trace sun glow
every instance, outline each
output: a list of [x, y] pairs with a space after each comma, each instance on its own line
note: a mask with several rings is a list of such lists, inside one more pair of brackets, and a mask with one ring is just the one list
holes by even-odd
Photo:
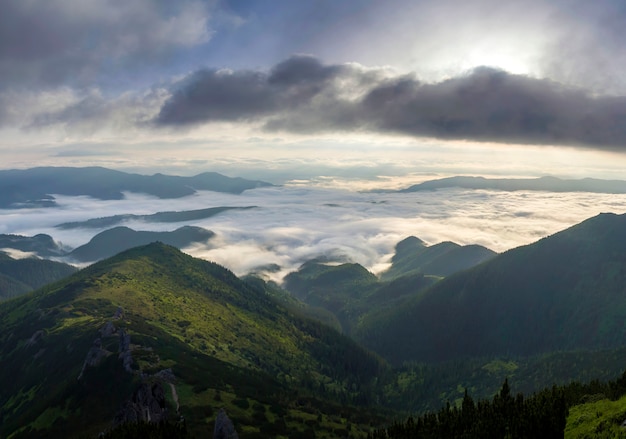
[[504, 70], [510, 73], [522, 75], [527, 75], [532, 73], [532, 69], [526, 57], [514, 50], [508, 49], [499, 49], [491, 47], [477, 47], [465, 53], [467, 54], [462, 59], [461, 69], [466, 71], [478, 67], [483, 66], [496, 68]]

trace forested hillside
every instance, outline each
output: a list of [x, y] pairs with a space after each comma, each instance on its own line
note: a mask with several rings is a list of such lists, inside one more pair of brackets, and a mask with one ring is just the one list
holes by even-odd
[[77, 271], [75, 267], [63, 263], [34, 258], [14, 259], [0, 252], [0, 300], [11, 298], [30, 291], [68, 276]]
[[440, 361], [492, 355], [527, 356], [562, 350], [613, 348], [622, 346], [625, 338], [626, 299], [622, 292], [626, 281], [626, 252], [622, 249], [626, 238], [626, 215], [602, 214], [533, 244], [507, 251], [473, 268], [447, 277], [400, 307], [384, 309], [370, 314], [363, 320], [355, 333], [356, 338], [395, 364], [405, 361]]

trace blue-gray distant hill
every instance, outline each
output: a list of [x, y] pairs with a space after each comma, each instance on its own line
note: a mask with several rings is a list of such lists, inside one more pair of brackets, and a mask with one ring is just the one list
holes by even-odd
[[52, 237], [46, 234], [38, 234], [32, 237], [28, 236], [9, 234], [0, 234], [0, 249], [5, 248], [13, 249], [25, 252], [33, 253], [41, 257], [51, 257], [64, 255], [67, 251], [60, 245], [54, 241]]
[[605, 180], [589, 178], [581, 179], [562, 179], [548, 176], [537, 178], [510, 179], [506, 178], [490, 178], [466, 176], [456, 176], [447, 178], [427, 181], [396, 191], [401, 193], [427, 191], [450, 188], [473, 189], [482, 189], [506, 191], [522, 191], [520, 190], [559, 192], [583, 192], [617, 194], [626, 193], [626, 181], [620, 180]]
[[192, 177], [174, 176], [160, 174], [148, 175], [132, 174], [100, 167], [75, 168], [71, 167], [40, 167], [23, 170], [0, 170], [0, 208], [43, 207], [56, 206], [54, 194], [74, 196], [84, 195], [104, 200], [124, 199], [123, 192], [143, 193], [165, 199], [178, 198], [194, 194], [197, 190], [205, 190], [237, 194], [249, 189], [270, 186], [272, 184], [261, 181], [232, 178], [213, 172], [202, 173]]
[[223, 206], [225, 207], [214, 207], [203, 209], [184, 211], [176, 211], [158, 212], [154, 214], [141, 215], [133, 214], [123, 214], [105, 217], [95, 218], [84, 221], [71, 222], [61, 223], [55, 227], [63, 229], [86, 228], [103, 228], [113, 226], [125, 221], [138, 220], [138, 221], [168, 223], [191, 221], [209, 218], [225, 211], [232, 210], [245, 210], [254, 208], [257, 206], [233, 207]]
[[130, 248], [149, 244], [156, 241], [178, 248], [182, 248], [195, 243], [205, 243], [214, 236], [213, 232], [199, 227], [189, 226], [185, 226], [170, 232], [136, 231], [127, 227], [120, 226], [107, 230], [96, 235], [86, 244], [78, 247], [67, 255], [72, 260], [80, 262], [92, 262], [110, 257]]

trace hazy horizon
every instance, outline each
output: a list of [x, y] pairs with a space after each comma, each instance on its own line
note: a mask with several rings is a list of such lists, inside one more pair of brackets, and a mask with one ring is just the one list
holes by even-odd
[[227, 211], [206, 219], [173, 223], [147, 222], [137, 218], [120, 224], [137, 230], [172, 231], [184, 225], [199, 226], [215, 232], [216, 236], [205, 243], [197, 243], [183, 250], [189, 254], [220, 263], [240, 275], [263, 270], [264, 266], [275, 264], [281, 268], [278, 272], [265, 274], [277, 281], [308, 260], [324, 256], [339, 262], [356, 262], [377, 274], [388, 268], [396, 243], [409, 236], [416, 236], [430, 245], [445, 241], [452, 241], [462, 245], [479, 244], [497, 252], [528, 244], [603, 212], [626, 213], [626, 194], [604, 194], [581, 192], [571, 192], [472, 190], [456, 188], [410, 193], [361, 192], [335, 184], [303, 182], [291, 182], [280, 186], [252, 189], [237, 195], [207, 191], [200, 191], [193, 195], [175, 199], [163, 199], [127, 191], [122, 200], [100, 200], [85, 196], [55, 195], [57, 207], [0, 210], [0, 233], [30, 236], [44, 232], [65, 246], [75, 248], [87, 243], [96, 234], [113, 227], [61, 229], [58, 224], [124, 214], [143, 215], [166, 211], [182, 211], [225, 206], [256, 207], [252, 209]]
[[[624, 212], [622, 196], [536, 194], [446, 193], [450, 200], [420, 198], [446, 220], [429, 218], [406, 198], [389, 196], [379, 216], [364, 208], [368, 196], [359, 191], [402, 188], [427, 180], [449, 176], [597, 178], [626, 180], [626, 92], [624, 35], [626, 11], [618, 0], [592, 2], [532, 0], [522, 3], [490, 0], [392, 1], [382, 3], [365, 0], [302, 2], [278, 0], [269, 6], [263, 1], [185, 0], [176, 3], [133, 0], [121, 4], [112, 0], [5, 2], [0, 6], [0, 158], [2, 169], [23, 169], [38, 166], [100, 166], [129, 172], [189, 175], [210, 171], [283, 185], [279, 192], [261, 191], [207, 202], [203, 207], [231, 204], [262, 193], [268, 198], [255, 200], [268, 215], [248, 220], [241, 211], [218, 216], [234, 221], [233, 231], [223, 222], [205, 224], [222, 238], [222, 249], [196, 249], [194, 253], [228, 262], [233, 245], [246, 256], [237, 262], [239, 272], [262, 256], [291, 268], [322, 242], [331, 243], [341, 234], [353, 234], [352, 242], [365, 241], [344, 251], [374, 270], [383, 267], [396, 241], [409, 234], [431, 241], [451, 240], [485, 245], [498, 251], [529, 242], [604, 211]], [[45, 212], [52, 217], [105, 215], [105, 211], [132, 213], [144, 202], [150, 212], [172, 209], [134, 195], [125, 204], [63, 199], [65, 207]], [[43, 217], [23, 211], [2, 214], [4, 233], [31, 232], [54, 225]], [[74, 245], [89, 238], [86, 234], [67, 235], [54, 233]], [[332, 237], [306, 237], [308, 231], [330, 229]], [[346, 212], [320, 207], [325, 204], [350, 204]], [[304, 212], [300, 217], [285, 214], [291, 206]], [[305, 238], [289, 241], [295, 226]], [[235, 230], [255, 230], [253, 238]], [[363, 233], [358, 218], [369, 225]], [[345, 220], [346, 228], [332, 226]]]

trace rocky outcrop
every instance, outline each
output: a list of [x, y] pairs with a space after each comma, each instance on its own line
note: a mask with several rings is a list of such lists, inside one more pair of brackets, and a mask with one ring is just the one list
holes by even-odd
[[[101, 339], [115, 336], [119, 332], [112, 321], [108, 321], [105, 325], [98, 330], [100, 337], [95, 339], [90, 349], [87, 354], [78, 378], [79, 381], [83, 376], [84, 372], [87, 367], [93, 367], [98, 365], [105, 358], [112, 353], [103, 348]], [[119, 358], [123, 360], [125, 370], [131, 372], [132, 357], [130, 354], [130, 335], [126, 334], [122, 329], [119, 333], [120, 339], [120, 352]], [[118, 307], [112, 319], [117, 320], [123, 317], [123, 311], [121, 307]]]
[[238, 435], [231, 420], [228, 417], [224, 409], [220, 409], [215, 421], [215, 425], [213, 439], [238, 439]]
[[118, 307], [115, 312], [113, 318], [115, 320], [121, 319], [124, 317], [124, 313], [122, 307]]
[[129, 422], [148, 422], [157, 423], [167, 420], [168, 412], [166, 406], [165, 393], [161, 383], [157, 382], [153, 383], [142, 383], [138, 389], [133, 394], [129, 400], [125, 402], [120, 410], [116, 415], [114, 421], [114, 426]]
[[132, 365], [133, 361], [131, 352], [130, 347], [130, 334], [126, 333], [123, 329], [119, 329], [119, 359], [122, 359], [124, 368], [127, 372], [132, 373]]
[[173, 372], [171, 368], [167, 368], [160, 371], [154, 374], [153, 376], [165, 382], [171, 383], [175, 383], [177, 379]]
[[110, 337], [115, 335], [117, 333], [117, 329], [110, 320], [99, 330], [102, 338]]
[[105, 358], [112, 353], [102, 347], [101, 340], [100, 338], [96, 338], [93, 343], [92, 346], [88, 352], [77, 380], [81, 380], [85, 370], [88, 366], [92, 367], [96, 366]]
[[29, 339], [26, 343], [27, 348], [36, 344], [42, 339], [45, 334], [45, 330], [37, 330]]

